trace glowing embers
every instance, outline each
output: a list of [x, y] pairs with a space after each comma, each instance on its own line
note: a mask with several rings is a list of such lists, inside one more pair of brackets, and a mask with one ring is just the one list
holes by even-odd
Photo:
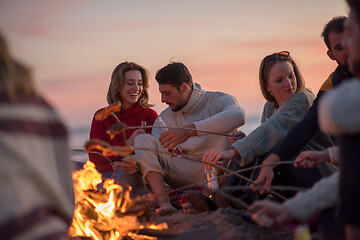
[[93, 163], [89, 161], [83, 167], [85, 168], [73, 173], [75, 197], [75, 208], [73, 220], [69, 232], [69, 237], [90, 237], [97, 240], [109, 240], [122, 239], [124, 236], [132, 239], [155, 239], [157, 238], [145, 235], [139, 235], [142, 229], [155, 229], [160, 230], [168, 228], [166, 223], [155, 225], [155, 216], [148, 207], [145, 201], [139, 197], [134, 200], [130, 200], [130, 194], [131, 188], [124, 190], [120, 185], [114, 184], [114, 180], [108, 179], [103, 182], [101, 174], [97, 172]]

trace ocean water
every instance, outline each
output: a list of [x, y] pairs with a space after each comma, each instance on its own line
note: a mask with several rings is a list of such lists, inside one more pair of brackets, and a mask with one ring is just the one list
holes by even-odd
[[[84, 145], [89, 138], [90, 128], [89, 126], [79, 126], [77, 127], [73, 127], [69, 129], [70, 141], [70, 146], [72, 150], [71, 155], [71, 159], [75, 161], [86, 162], [88, 158], [87, 154], [77, 150], [82, 150], [84, 146]], [[256, 116], [254, 115], [252, 116], [248, 116], [246, 120], [246, 124], [245, 125], [240, 127], [239, 130], [243, 132], [247, 135], [253, 130], [260, 125], [260, 116]]]

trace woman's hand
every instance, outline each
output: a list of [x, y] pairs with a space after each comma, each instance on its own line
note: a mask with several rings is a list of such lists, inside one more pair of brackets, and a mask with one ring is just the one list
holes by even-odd
[[[253, 183], [249, 186], [252, 187], [253, 187], [253, 191], [259, 191], [260, 194], [266, 194], [268, 191], [265, 189], [270, 187], [272, 183], [274, 176], [273, 168], [268, 166], [266, 167], [262, 167], [258, 176], [256, 180], [255, 179], [255, 184]], [[264, 187], [264, 189], [258, 190], [256, 188], [257, 185], [260, 185]]]
[[293, 219], [293, 218], [290, 213], [290, 212], [284, 204], [281, 204], [267, 200], [263, 200], [261, 201], [257, 201], [251, 205], [249, 206], [248, 210], [254, 213], [252, 216], [252, 220], [253, 220], [259, 225], [262, 227], [269, 228], [279, 226], [281, 226]]
[[132, 160], [129, 158], [126, 157], [122, 159], [122, 162], [114, 162], [112, 165], [113, 171], [115, 171], [121, 168], [122, 168], [125, 173], [128, 174], [133, 174], [137, 172], [138, 170], [138, 166], [136, 162], [137, 161]]
[[280, 158], [275, 154], [272, 153], [263, 161], [261, 170], [256, 180], [255, 179], [255, 184], [253, 183], [249, 186], [254, 187], [256, 187], [256, 185], [261, 185], [266, 189], [260, 190], [253, 189], [255, 190], [253, 191], [259, 191], [260, 194], [264, 194], [267, 193], [266, 187], [267, 188], [269, 188], [271, 186], [274, 175], [273, 168], [276, 166], [274, 165], [267, 166], [267, 164], [270, 164], [280, 162]]
[[144, 134], [146, 133], [144, 129], [138, 129], [136, 130], [135, 130], [131, 136], [127, 141], [128, 145], [130, 146], [134, 146], [134, 142], [135, 138], [139, 135]]
[[243, 138], [247, 135], [241, 131], [234, 131], [230, 133], [231, 137], [229, 137], [229, 139], [231, 143], [232, 144], [233, 144], [238, 140]]
[[[205, 153], [203, 157], [203, 161], [215, 164], [221, 159], [222, 160], [229, 160], [235, 157], [236, 155], [234, 148], [232, 148], [228, 150], [220, 150], [212, 149]], [[204, 163], [206, 171], [207, 169], [208, 171], [211, 167], [211, 165], [207, 164]]]

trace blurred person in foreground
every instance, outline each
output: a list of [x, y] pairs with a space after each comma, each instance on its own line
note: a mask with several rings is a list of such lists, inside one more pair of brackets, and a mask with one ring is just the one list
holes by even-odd
[[[359, 159], [360, 151], [360, 40], [360, 0], [347, 0], [350, 10], [349, 17], [345, 24], [345, 37], [344, 44], [349, 53], [348, 63], [350, 72], [354, 74], [355, 78], [342, 84], [324, 96], [319, 105], [319, 124], [321, 129], [326, 133], [337, 136], [339, 144], [340, 174], [336, 173], [316, 184], [313, 189], [298, 194], [295, 198], [287, 200], [284, 204], [272, 203], [268, 201], [259, 201], [248, 208], [255, 213], [254, 220], [263, 226], [268, 227], [281, 225], [293, 219], [305, 221], [314, 214], [323, 210], [330, 206], [338, 205], [338, 222], [345, 226], [346, 240], [360, 239], [360, 173], [360, 163]], [[318, 163], [322, 157], [314, 155], [311, 157], [299, 159], [296, 164], [303, 165], [309, 165], [309, 161], [317, 159]]]
[[0, 211], [0, 239], [65, 239], [71, 222], [74, 208], [74, 197], [67, 131], [59, 116], [54, 110], [36, 91], [30, 70], [11, 56], [5, 38], [0, 34], [0, 154], [0, 194], [1, 198]]
[[[107, 95], [107, 101], [109, 105], [119, 101], [121, 105], [121, 109], [117, 112], [100, 121], [95, 119], [95, 116], [98, 112], [103, 110], [103, 107], [95, 112], [91, 126], [90, 135], [90, 139], [98, 139], [106, 142], [113, 146], [125, 146], [125, 140], [122, 134], [118, 134], [113, 138], [106, 132], [120, 120], [128, 126], [141, 126], [143, 122], [147, 125], [153, 125], [154, 122], [158, 115], [154, 110], [150, 108], [148, 91], [149, 85], [149, 71], [142, 66], [133, 62], [121, 62], [113, 71]], [[135, 161], [119, 156], [112, 156], [107, 158], [113, 162], [109, 162], [105, 157], [95, 153], [89, 153], [90, 160], [94, 163], [97, 170], [101, 173], [104, 178], [113, 178], [116, 183], [124, 187], [132, 186], [131, 196], [133, 197], [147, 193], [141, 180], [138, 175], [139, 168]], [[128, 138], [126, 144], [133, 147], [135, 138], [139, 135], [146, 133], [151, 133], [151, 128], [145, 129], [125, 129], [125, 135]]]

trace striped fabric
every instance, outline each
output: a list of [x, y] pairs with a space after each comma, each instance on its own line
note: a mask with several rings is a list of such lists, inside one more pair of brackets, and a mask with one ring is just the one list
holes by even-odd
[[21, 99], [15, 103], [10, 103], [6, 97], [0, 94], [0, 194], [1, 198], [0, 211], [0, 239], [64, 239], [71, 221], [74, 207], [74, 199], [71, 175], [71, 167], [66, 129], [58, 115], [43, 98], [31, 99]]
[[[267, 102], [264, 107], [260, 126], [254, 130], [246, 137], [235, 142], [233, 146], [239, 153], [241, 157], [240, 162], [240, 166], [245, 166], [253, 162], [258, 157], [260, 157], [272, 151], [280, 142], [284, 138], [291, 128], [295, 126], [305, 115], [311, 106], [314, 99], [315, 99], [315, 95], [307, 89], [296, 94], [290, 99], [284, 105], [278, 109], [275, 108], [273, 103]], [[321, 133], [317, 133], [305, 147], [304, 150], [323, 150], [323, 145], [329, 141], [327, 136]], [[328, 176], [335, 170], [327, 162], [319, 166], [319, 170], [323, 176]]]

